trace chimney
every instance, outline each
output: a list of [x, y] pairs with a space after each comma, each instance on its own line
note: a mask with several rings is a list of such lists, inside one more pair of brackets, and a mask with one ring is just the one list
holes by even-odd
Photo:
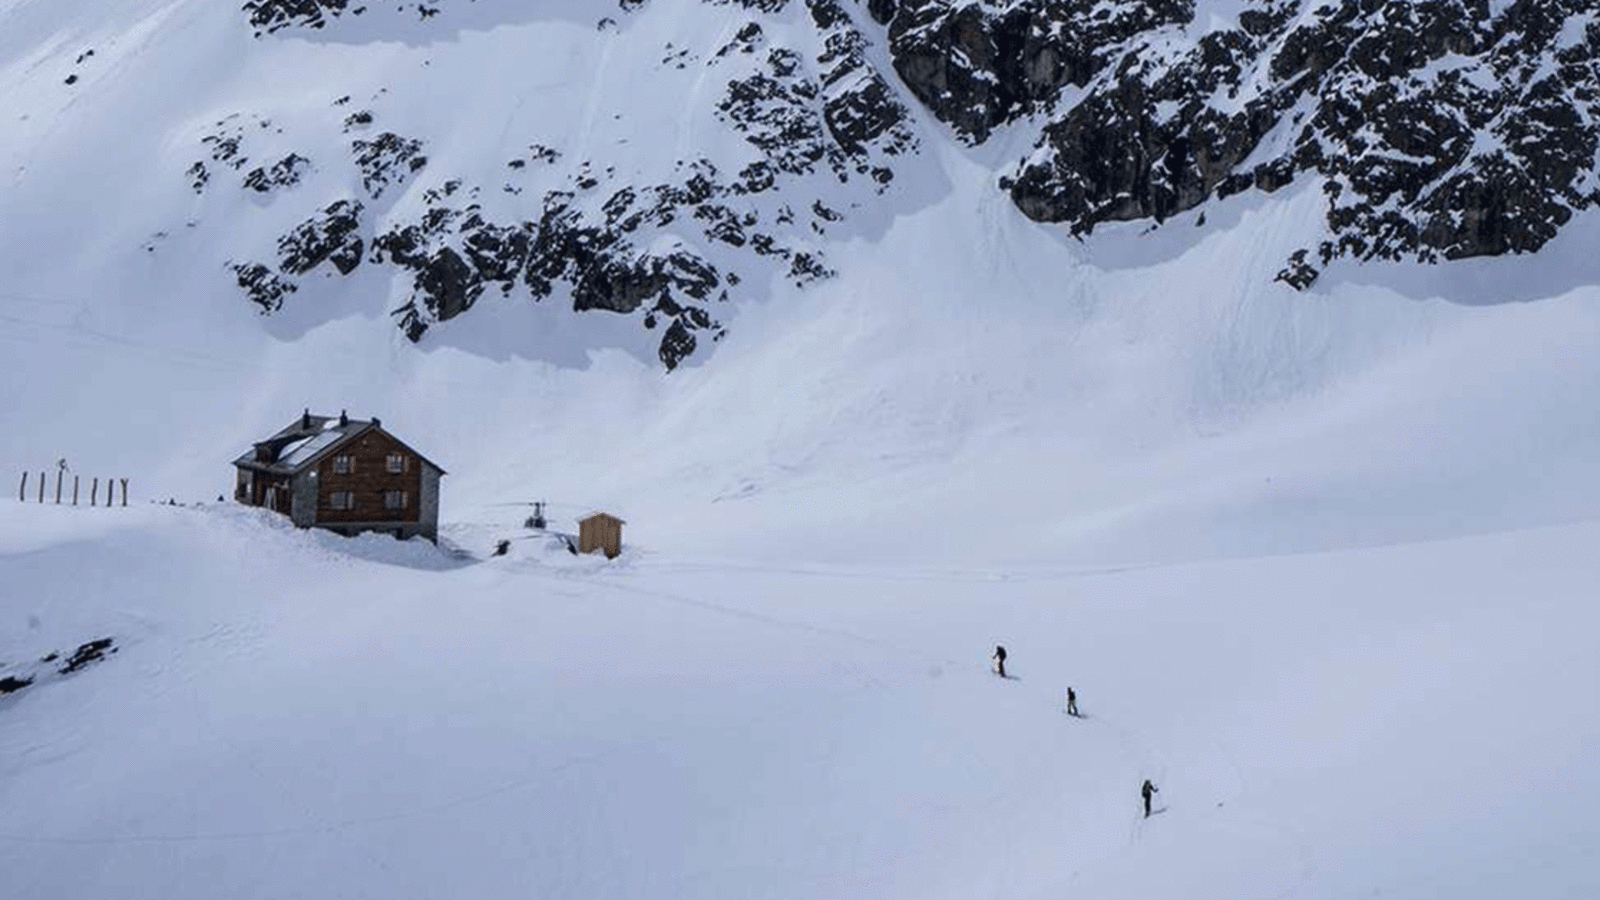
[[381, 420], [375, 416], [371, 418], [371, 424], [375, 427], [381, 427]]
[[339, 420], [340, 427], [344, 427], [348, 426], [349, 422], [348, 416], [346, 410], [341, 410], [341, 414]]
[[301, 424], [302, 430], [309, 430], [311, 427], [311, 417], [309, 412], [309, 408], [306, 408], [303, 413]]

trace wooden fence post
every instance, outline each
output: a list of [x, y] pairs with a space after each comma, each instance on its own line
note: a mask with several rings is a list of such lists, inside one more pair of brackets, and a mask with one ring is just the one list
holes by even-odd
[[98, 488], [99, 478], [95, 477], [92, 482], [91, 495], [91, 506], [96, 506], [97, 504]]
[[62, 501], [62, 492], [64, 476], [64, 470], [58, 469], [56, 482], [55, 501], [56, 505], [60, 505]]
[[41, 471], [39, 480], [38, 501], [42, 505], [45, 499], [45, 489], [46, 473]]
[[74, 476], [73, 489], [73, 496], [72, 505], [77, 506], [79, 502], [79, 477], [76, 473]]
[[25, 470], [22, 475], [21, 484], [19, 490], [19, 502], [25, 502], [28, 476], [28, 474]]
[[120, 481], [122, 488], [122, 506], [127, 508], [128, 502], [128, 478], [121, 478]]

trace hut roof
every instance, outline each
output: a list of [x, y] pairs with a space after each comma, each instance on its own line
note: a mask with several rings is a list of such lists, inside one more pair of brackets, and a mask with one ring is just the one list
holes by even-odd
[[308, 468], [328, 453], [370, 430], [379, 430], [444, 475], [445, 470], [382, 428], [377, 419], [367, 421], [352, 419], [344, 415], [335, 417], [312, 415], [308, 411], [290, 424], [264, 440], [256, 442], [251, 449], [234, 460], [235, 467], [276, 474], [293, 475]]

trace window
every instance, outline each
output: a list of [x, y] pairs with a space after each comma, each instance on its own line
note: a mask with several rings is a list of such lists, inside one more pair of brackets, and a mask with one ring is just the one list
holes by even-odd
[[336, 456], [333, 461], [333, 472], [336, 474], [352, 474], [354, 470], [354, 461], [352, 456]]
[[329, 498], [329, 505], [332, 510], [350, 510], [354, 508], [354, 496], [353, 492], [347, 491], [335, 491], [330, 493]]
[[407, 492], [403, 491], [385, 491], [385, 508], [391, 510], [406, 509], [408, 499]]
[[405, 471], [406, 467], [406, 459], [404, 455], [397, 453], [392, 453], [387, 456], [386, 468], [388, 473], [401, 473]]

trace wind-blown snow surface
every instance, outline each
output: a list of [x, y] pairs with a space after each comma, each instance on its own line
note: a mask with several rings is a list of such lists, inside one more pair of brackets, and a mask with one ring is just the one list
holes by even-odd
[[[1598, 888], [1594, 700], [1600, 669], [1591, 645], [1594, 524], [1368, 551], [1104, 572], [740, 565], [636, 553], [607, 566], [521, 542], [510, 556], [459, 569], [427, 547], [295, 533], [269, 515], [220, 507], [139, 509], [119, 519], [8, 503], [0, 508], [0, 575], [12, 589], [1, 653], [11, 659], [112, 630], [122, 652], [96, 667], [0, 700], [0, 865], [10, 897], [64, 898], [116, 893], [177, 898], [391, 896], [918, 898], [1094, 896], [1103, 898], [1592, 897]], [[1013, 681], [987, 674], [983, 657], [997, 640], [1008, 644]], [[1141, 821], [1136, 788], [1145, 776], [1158, 782], [1157, 816]], [[1061, 689], [1074, 684], [1085, 719], [1062, 714]]]
[[[728, 337], [698, 364], [668, 375], [592, 319], [496, 295], [414, 347], [386, 321], [391, 283], [362, 276], [302, 300], [302, 317], [264, 325], [234, 292], [216, 292], [212, 237], [177, 253], [142, 250], [152, 233], [184, 218], [156, 177], [178, 178], [194, 135], [170, 129], [307, 79], [336, 55], [375, 87], [424, 52], [397, 39], [352, 46], [296, 38], [236, 71], [221, 29], [228, 4], [119, 2], [60, 29], [49, 2], [0, 2], [0, 81], [1, 241], [0, 330], [10, 376], [0, 382], [0, 462], [7, 479], [66, 460], [83, 477], [132, 476], [129, 511], [0, 503], [0, 659], [16, 667], [107, 633], [123, 648], [107, 662], [0, 699], [0, 894], [49, 900], [115, 889], [140, 896], [941, 897], [1592, 897], [1598, 892], [1593, 543], [1600, 506], [1600, 325], [1592, 217], [1569, 226], [1537, 258], [1448, 265], [1332, 268], [1304, 295], [1270, 282], [1270, 272], [1321, 223], [1314, 187], [1232, 199], [1153, 233], [1103, 228], [1083, 245], [1021, 219], [991, 180], [1027, 146], [1001, 133], [976, 151], [931, 141], [872, 223], [829, 238], [836, 281], [734, 305]], [[477, 556], [519, 530], [528, 500], [549, 499], [562, 529], [585, 507], [618, 511], [634, 549], [618, 563], [579, 560], [520, 539], [508, 559], [458, 559], [423, 545], [291, 533], [280, 520], [223, 506], [152, 507], [148, 499], [207, 500], [231, 489], [230, 458], [307, 407], [375, 416], [444, 467], [444, 536]], [[453, 65], [548, 22], [465, 29], [425, 49]], [[64, 95], [55, 69], [89, 43], [121, 81]], [[983, 660], [995, 642], [1010, 647], [1016, 683], [986, 675]], [[1152, 776], [1167, 812], [1141, 824], [1135, 790]], [[1065, 685], [1077, 686], [1088, 720], [1067, 721], [1057, 706]]]

